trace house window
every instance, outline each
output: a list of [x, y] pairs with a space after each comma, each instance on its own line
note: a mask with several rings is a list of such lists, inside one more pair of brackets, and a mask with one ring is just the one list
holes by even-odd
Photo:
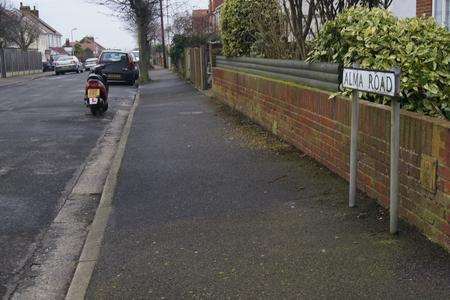
[[444, 25], [449, 29], [450, 29], [450, 0], [434, 0], [433, 5], [433, 14], [437, 22]]

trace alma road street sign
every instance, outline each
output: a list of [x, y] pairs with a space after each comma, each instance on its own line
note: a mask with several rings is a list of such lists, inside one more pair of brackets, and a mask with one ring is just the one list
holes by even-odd
[[355, 68], [344, 68], [343, 71], [342, 84], [344, 88], [347, 88], [360, 91], [374, 93], [389, 96], [394, 96], [398, 95], [399, 91], [399, 83], [397, 79], [397, 74], [393, 71], [382, 71], [366, 70]]
[[358, 64], [353, 64], [354, 68], [344, 68], [342, 75], [342, 86], [353, 90], [353, 94], [351, 122], [350, 168], [349, 206], [354, 208], [356, 199], [358, 160], [358, 134], [359, 112], [359, 91], [378, 94], [391, 97], [391, 101], [392, 109], [391, 113], [390, 172], [390, 232], [394, 234], [398, 232], [398, 200], [399, 182], [398, 177], [399, 163], [400, 107], [399, 97], [400, 89], [400, 69], [394, 69], [391, 71], [386, 71], [368, 70], [360, 69]]

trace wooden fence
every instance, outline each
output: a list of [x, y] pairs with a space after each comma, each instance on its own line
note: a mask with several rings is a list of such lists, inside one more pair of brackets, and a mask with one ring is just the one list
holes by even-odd
[[33, 50], [24, 51], [20, 49], [10, 48], [0, 49], [0, 77], [4, 78], [9, 77], [27, 75], [38, 73], [42, 72], [42, 56], [40, 52]]
[[175, 64], [175, 68], [180, 75], [182, 77], [186, 80], [192, 82], [197, 89], [204, 90], [211, 88], [212, 84], [212, 68], [215, 62], [215, 55], [220, 52], [221, 46], [220, 44], [210, 44], [205, 46], [188, 48], [186, 49], [183, 57]]
[[206, 83], [207, 59], [207, 54], [206, 47], [203, 46], [201, 47], [190, 48], [189, 54], [190, 56], [189, 60], [190, 64], [189, 69], [190, 76], [190, 80], [197, 89], [203, 90], [207, 89]]

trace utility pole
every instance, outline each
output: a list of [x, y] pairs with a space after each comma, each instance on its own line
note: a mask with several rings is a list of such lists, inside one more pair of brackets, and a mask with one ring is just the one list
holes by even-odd
[[162, 37], [163, 53], [163, 62], [164, 68], [167, 68], [166, 52], [165, 37], [164, 21], [163, 10], [163, 0], [160, 0], [160, 10], [161, 28]]

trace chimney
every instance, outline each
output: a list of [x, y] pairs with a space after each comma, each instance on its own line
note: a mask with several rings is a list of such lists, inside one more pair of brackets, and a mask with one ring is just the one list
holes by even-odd
[[24, 14], [31, 14], [38, 18], [39, 18], [39, 10], [37, 10], [35, 6], [31, 10], [30, 6], [23, 5], [23, 2], [20, 2], [20, 11]]
[[39, 10], [37, 10], [35, 6], [33, 6], [33, 10], [31, 12], [32, 14], [38, 18], [39, 18]]

